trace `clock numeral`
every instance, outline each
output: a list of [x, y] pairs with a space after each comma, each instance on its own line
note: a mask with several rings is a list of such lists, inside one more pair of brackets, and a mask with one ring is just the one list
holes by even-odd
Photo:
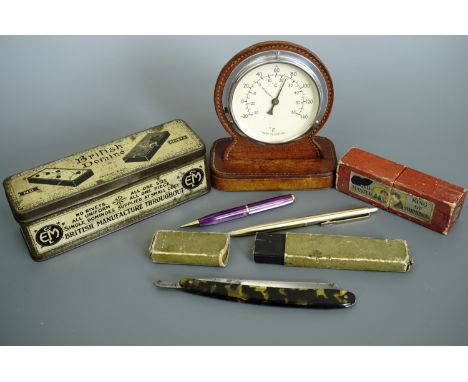
[[306, 104], [312, 104], [313, 102], [313, 100], [312, 99], [308, 99], [304, 101]]
[[295, 71], [291, 72], [290, 73], [291, 78], [292, 77], [297, 76], [297, 72]]
[[302, 88], [309, 88], [312, 86], [309, 84], [303, 84]]
[[301, 115], [301, 118], [304, 119], [308, 119], [308, 115], [306, 113], [305, 115]]
[[280, 68], [276, 65], [274, 69], [275, 74], [276, 73], [279, 73], [280, 72]]

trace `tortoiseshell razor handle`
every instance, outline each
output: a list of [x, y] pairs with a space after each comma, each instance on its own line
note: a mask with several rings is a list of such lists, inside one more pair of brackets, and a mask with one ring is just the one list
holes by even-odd
[[184, 278], [179, 281], [180, 287], [187, 292], [216, 298], [248, 303], [310, 308], [330, 309], [351, 307], [356, 301], [355, 295], [348, 291], [339, 289], [327, 288], [289, 288], [269, 286], [248, 285], [239, 283], [212, 281], [188, 278]]

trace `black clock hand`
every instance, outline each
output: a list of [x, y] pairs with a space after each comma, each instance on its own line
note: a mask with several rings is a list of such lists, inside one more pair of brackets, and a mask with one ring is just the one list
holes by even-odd
[[286, 82], [288, 78], [287, 78], [283, 81], [282, 85], [279, 90], [276, 96], [276, 97], [271, 100], [272, 104], [272, 105], [267, 114], [273, 115], [273, 110], [275, 106], [279, 104], [279, 97]]
[[263, 91], [271, 98], [273, 98], [273, 96], [262, 86], [260, 86]]

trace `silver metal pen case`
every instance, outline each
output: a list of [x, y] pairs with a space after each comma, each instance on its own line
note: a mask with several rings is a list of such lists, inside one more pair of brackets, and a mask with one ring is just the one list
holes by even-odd
[[19, 224], [30, 253], [34, 260], [41, 261], [57, 255], [124, 227], [207, 193], [210, 187], [206, 172], [205, 147], [203, 142], [183, 120], [175, 120], [31, 169], [8, 177], [3, 183], [12, 212]]

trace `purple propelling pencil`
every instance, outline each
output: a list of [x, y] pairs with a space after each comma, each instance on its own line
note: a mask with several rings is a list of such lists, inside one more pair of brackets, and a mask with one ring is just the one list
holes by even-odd
[[268, 210], [287, 205], [293, 203], [295, 199], [294, 195], [289, 194], [271, 198], [248, 204], [217, 212], [211, 214], [200, 218], [196, 220], [183, 225], [180, 227], [203, 226], [217, 224], [240, 218]]

